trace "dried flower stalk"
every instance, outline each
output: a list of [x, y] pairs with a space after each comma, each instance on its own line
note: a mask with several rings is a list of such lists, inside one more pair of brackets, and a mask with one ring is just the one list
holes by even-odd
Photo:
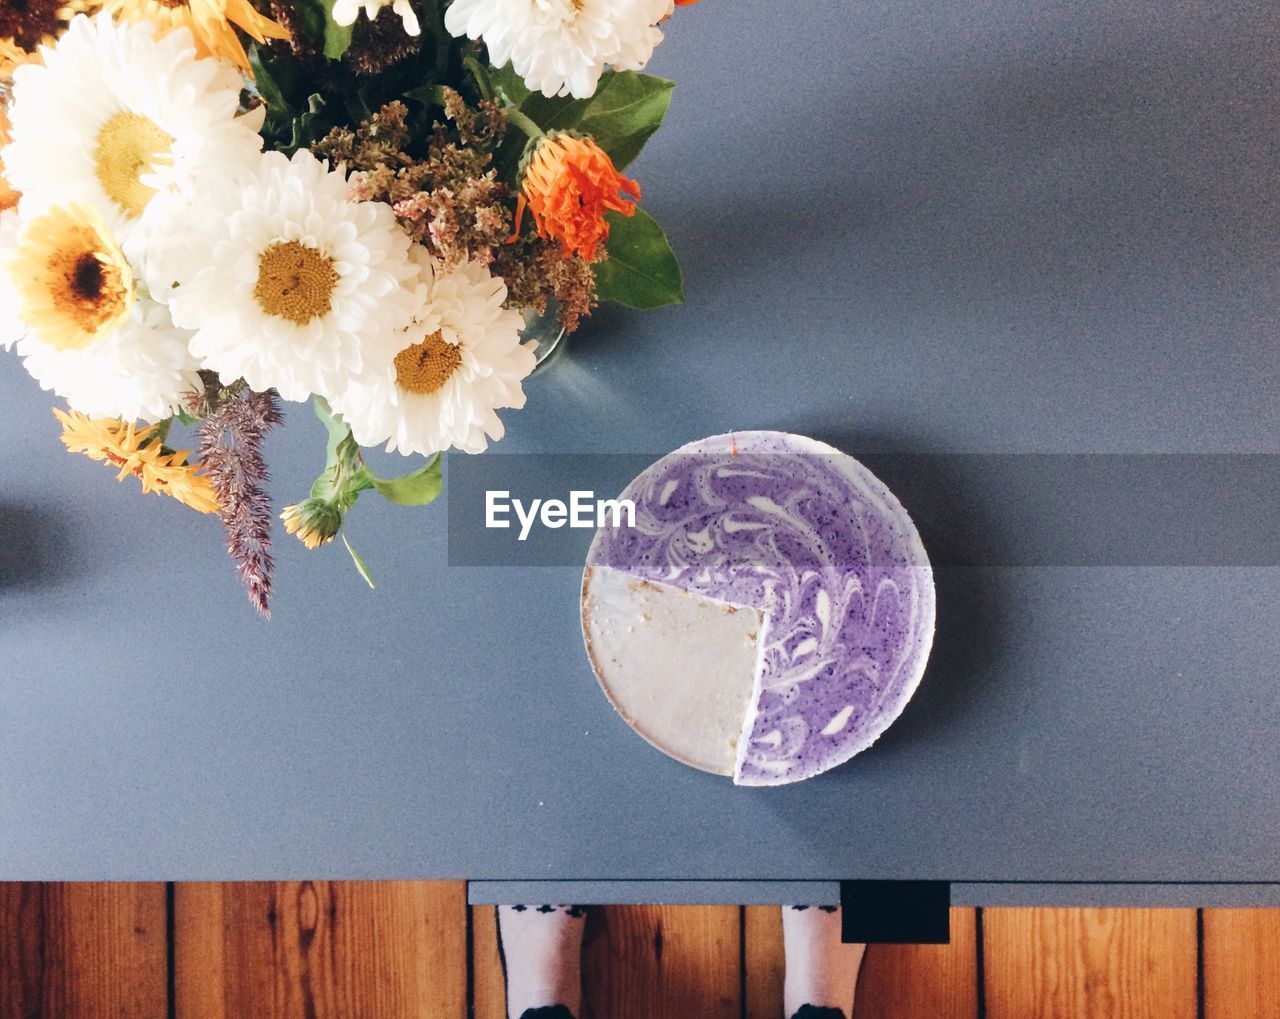
[[227, 535], [229, 553], [246, 588], [250, 601], [265, 618], [270, 616], [269, 601], [272, 589], [271, 525], [273, 516], [266, 486], [269, 476], [262, 448], [266, 434], [283, 420], [275, 392], [258, 393], [242, 387], [226, 392], [199, 426], [200, 458], [216, 492], [220, 508], [220, 518]]

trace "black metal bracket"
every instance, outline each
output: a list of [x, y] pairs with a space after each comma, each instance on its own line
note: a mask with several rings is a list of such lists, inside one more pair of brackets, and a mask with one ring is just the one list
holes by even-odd
[[841, 881], [840, 886], [842, 913], [842, 941], [849, 943], [886, 944], [950, 944], [950, 883], [945, 881]]

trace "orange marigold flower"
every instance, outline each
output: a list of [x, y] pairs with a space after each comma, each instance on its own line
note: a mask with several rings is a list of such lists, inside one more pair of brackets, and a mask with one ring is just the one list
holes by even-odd
[[167, 495], [202, 513], [216, 513], [219, 507], [217, 496], [209, 479], [194, 465], [187, 463], [188, 451], [166, 451], [154, 425], [138, 429], [134, 424], [112, 419], [94, 419], [75, 411], [66, 413], [55, 408], [53, 412], [63, 426], [62, 440], [69, 452], [78, 453], [119, 468], [118, 481], [130, 475], [139, 477], [144, 493], [156, 492]]
[[609, 155], [589, 138], [581, 138], [565, 132], [546, 136], [538, 146], [525, 172], [517, 212], [517, 229], [526, 204], [533, 214], [538, 233], [545, 239], [560, 240], [566, 256], [576, 253], [589, 262], [596, 259], [599, 245], [608, 238], [609, 226], [604, 214], [609, 209], [631, 217], [640, 196], [639, 184], [617, 172]]

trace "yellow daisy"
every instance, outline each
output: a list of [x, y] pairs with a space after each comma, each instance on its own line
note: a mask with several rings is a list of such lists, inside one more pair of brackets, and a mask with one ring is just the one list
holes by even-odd
[[200, 55], [216, 57], [232, 63], [244, 73], [251, 74], [246, 52], [236, 33], [236, 26], [260, 43], [270, 39], [289, 39], [290, 35], [287, 29], [258, 12], [248, 0], [103, 0], [102, 9], [126, 21], [135, 22], [147, 21], [158, 26], [162, 35], [179, 28], [189, 28]]
[[43, 343], [58, 350], [82, 350], [112, 332], [128, 318], [135, 299], [134, 277], [130, 266], [99, 214], [88, 206], [74, 205], [49, 210], [33, 219], [24, 230], [17, 249], [8, 265], [18, 294], [21, 320], [38, 332]]
[[131, 475], [139, 477], [144, 494], [154, 492], [167, 495], [202, 513], [216, 513], [219, 507], [215, 491], [208, 478], [199, 472], [198, 466], [187, 463], [188, 451], [166, 451], [154, 425], [138, 430], [134, 424], [112, 419], [94, 419], [74, 411], [67, 413], [55, 408], [53, 412], [62, 425], [62, 441], [68, 450], [120, 468], [117, 481]]

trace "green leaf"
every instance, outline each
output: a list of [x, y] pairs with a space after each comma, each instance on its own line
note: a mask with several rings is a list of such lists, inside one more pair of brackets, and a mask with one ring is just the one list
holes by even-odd
[[427, 0], [424, 11], [425, 15], [422, 26], [428, 36], [435, 41], [434, 68], [438, 74], [443, 74], [450, 57], [450, 52], [455, 40], [444, 24], [442, 8], [445, 0]]
[[332, 502], [336, 502], [337, 476], [336, 464], [329, 464], [321, 473], [313, 483], [309, 493], [311, 498]]
[[353, 561], [353, 562], [361, 576], [371, 589], [376, 589], [376, 585], [367, 566], [353, 547], [348, 540], [344, 529], [340, 533], [344, 544]]
[[336, 503], [345, 510], [354, 504], [360, 492], [373, 487], [373, 475], [362, 462], [360, 449], [349, 428], [340, 416], [334, 414], [326, 401], [321, 396], [314, 396], [313, 405], [317, 416], [325, 426], [328, 433], [326, 453], [326, 466], [312, 486], [311, 497]]
[[606, 213], [611, 227], [607, 247], [607, 257], [594, 266], [599, 301], [613, 300], [635, 309], [650, 309], [683, 302], [684, 297], [682, 277], [679, 264], [660, 225], [645, 210], [637, 208], [632, 217], [625, 217], [613, 212]]
[[373, 487], [387, 499], [399, 505], [408, 506], [424, 505], [433, 501], [440, 495], [443, 486], [440, 456], [436, 455], [432, 460], [417, 470], [396, 479], [383, 479], [372, 477]]
[[256, 45], [251, 47], [248, 55], [254, 78], [254, 87], [266, 104], [269, 116], [279, 116], [289, 112], [289, 106], [283, 91], [275, 76], [264, 61], [262, 47]]
[[417, 101], [428, 107], [442, 107], [444, 103], [443, 86], [430, 82], [404, 92], [404, 98]]
[[496, 89], [502, 93], [509, 103], [518, 107], [528, 100], [532, 94], [521, 77], [513, 68], [509, 62], [502, 67], [489, 69], [489, 76]]
[[438, 454], [421, 467], [399, 478], [387, 479], [377, 478], [362, 460], [359, 447], [346, 423], [335, 413], [321, 396], [314, 396], [313, 403], [316, 415], [326, 427], [328, 438], [325, 469], [317, 479], [311, 491], [312, 497], [335, 501], [346, 508], [354, 504], [359, 493], [372, 488], [394, 503], [406, 506], [426, 505], [436, 499], [442, 491], [441, 461]]
[[292, 141], [297, 133], [297, 121], [300, 115], [300, 109], [304, 105], [298, 67], [291, 57], [274, 54], [264, 46], [252, 45], [249, 49], [249, 60], [255, 76], [254, 89], [266, 105], [265, 123], [262, 132], [268, 149], [278, 149], [288, 153], [298, 146]]
[[576, 129], [585, 115], [591, 100], [582, 100], [569, 97], [559, 97], [549, 98], [534, 92], [519, 106], [520, 110], [528, 116], [545, 132]]
[[340, 26], [334, 20], [332, 14], [335, 0], [324, 0], [326, 19], [324, 31], [324, 44], [323, 51], [325, 56], [330, 59], [336, 60], [342, 57], [351, 44], [354, 25]]
[[331, 20], [331, 11], [334, 0], [292, 0], [289, 6], [293, 9], [295, 28], [300, 29], [303, 43], [309, 44], [322, 39], [327, 25]]
[[674, 81], [629, 71], [609, 71], [604, 74], [594, 95], [586, 100], [563, 97], [549, 98], [537, 93], [531, 93], [508, 66], [494, 73], [494, 80], [519, 109], [544, 131], [572, 130], [591, 135], [610, 156], [619, 170], [633, 161], [649, 138], [661, 125], [670, 104]]
[[636, 158], [647, 141], [660, 128], [669, 107], [675, 83], [669, 80], [627, 71], [606, 73], [594, 97], [590, 100], [577, 126], [578, 130], [591, 135], [610, 156], [618, 169], [622, 169]]

